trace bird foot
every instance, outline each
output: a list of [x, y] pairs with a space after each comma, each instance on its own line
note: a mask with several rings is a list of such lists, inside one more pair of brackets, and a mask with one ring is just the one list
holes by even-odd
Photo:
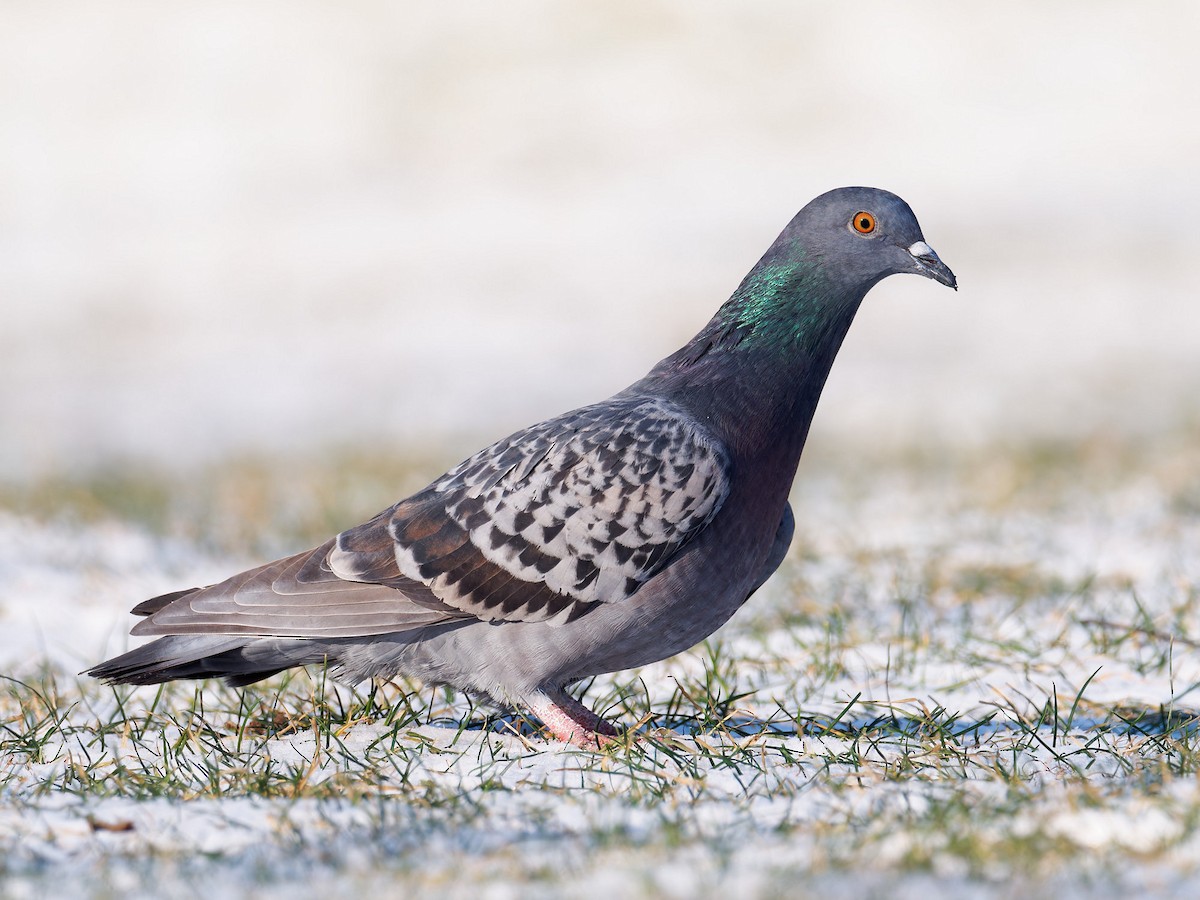
[[544, 695], [529, 706], [556, 739], [584, 749], [598, 750], [609, 743], [620, 733], [613, 725], [568, 695], [564, 694], [553, 700]]

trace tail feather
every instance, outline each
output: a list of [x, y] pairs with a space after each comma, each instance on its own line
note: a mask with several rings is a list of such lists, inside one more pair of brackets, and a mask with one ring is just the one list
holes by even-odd
[[148, 685], [179, 679], [224, 678], [230, 686], [241, 687], [271, 676], [290, 667], [326, 661], [328, 648], [311, 641], [222, 635], [170, 635], [105, 661], [84, 673], [112, 684]]

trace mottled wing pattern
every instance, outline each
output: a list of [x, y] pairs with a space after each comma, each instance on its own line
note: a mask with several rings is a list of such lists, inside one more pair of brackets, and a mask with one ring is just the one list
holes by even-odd
[[332, 570], [343, 578], [397, 585], [420, 581], [442, 603], [487, 620], [570, 621], [597, 604], [625, 600], [667, 563], [718, 512], [730, 485], [730, 459], [723, 445], [704, 428], [672, 404], [659, 398], [620, 398], [572, 412], [513, 435], [471, 457], [427, 488], [362, 526], [341, 534], [328, 559]]

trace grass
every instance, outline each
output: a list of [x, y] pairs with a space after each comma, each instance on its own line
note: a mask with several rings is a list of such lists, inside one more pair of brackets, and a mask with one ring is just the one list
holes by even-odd
[[[581, 684], [586, 702], [631, 730], [600, 754], [548, 744], [535, 721], [477, 706], [451, 691], [402, 682], [347, 689], [315, 670], [288, 673], [241, 692], [211, 682], [130, 690], [79, 679], [61, 664], [14, 661], [0, 685], [0, 886], [57, 887], [61, 863], [85, 894], [126, 894], [128, 886], [222, 884], [234, 893], [271, 887], [305, 894], [331, 879], [339, 887], [467, 893], [499, 882], [538, 896], [565, 893], [805, 895], [839, 889], [883, 898], [945, 891], [991, 896], [1190, 891], [1199, 865], [1200, 667], [1194, 660], [1200, 628], [1199, 474], [1184, 463], [1194, 434], [1139, 448], [1102, 443], [959, 455], [911, 454], [856, 470], [817, 454], [794, 496], [800, 533], [778, 578], [714, 639], [677, 659]], [[8, 489], [3, 503], [27, 522], [72, 520], [85, 541], [95, 524], [119, 522], [219, 556], [289, 551], [352, 524], [437, 470], [345, 457], [270, 467], [249, 461], [176, 479], [127, 473]]]
[[[696, 845], [736, 855], [738, 841], [788, 844], [802, 834], [816, 868], [894, 867], [907, 872], [950, 868], [977, 879], [1093, 864], [1097, 848], [1070, 832], [1070, 816], [1099, 812], [1125, 819], [1154, 812], [1169, 825], [1154, 834], [1101, 841], [1105, 853], [1124, 850], [1136, 860], [1153, 859], [1194, 840], [1199, 803], [1172, 788], [1195, 779], [1200, 751], [1194, 715], [1091, 705], [1084, 694], [998, 701], [984, 716], [967, 716], [940, 705], [911, 702], [887, 706], [853, 697], [832, 715], [806, 715], [784, 694], [767, 703], [731, 674], [748, 661], [711, 644], [694, 676], [674, 679], [666, 696], [647, 706], [643, 681], [617, 677], [589, 699], [642, 724], [637, 736], [596, 755], [547, 746], [529, 721], [488, 715], [442, 691], [387, 684], [359, 694], [303, 672], [242, 693], [217, 686], [169, 685], [152, 692], [107, 688], [42, 672], [36, 679], [7, 682], [1, 695], [0, 796], [9, 809], [64, 808], [98, 834], [125, 834], [136, 848], [142, 821], [127, 805], [109, 813], [113, 800], [219, 804], [239, 799], [272, 802], [286, 812], [301, 802], [363, 811], [352, 834], [391, 832], [397, 809], [424, 820], [425, 837], [407, 852], [416, 856], [439, 838], [471, 847], [478, 833], [510, 834], [517, 842], [567, 840], [598, 849], [620, 847], [641, 857]], [[599, 818], [568, 829], [562, 824], [563, 808], [602, 808]], [[316, 836], [307, 825], [290, 837], [309, 853]], [[284, 818], [273, 832], [277, 842], [289, 837]], [[4, 865], [20, 872], [21, 853]]]

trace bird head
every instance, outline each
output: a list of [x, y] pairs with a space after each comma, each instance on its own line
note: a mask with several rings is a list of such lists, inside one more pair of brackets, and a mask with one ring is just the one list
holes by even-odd
[[904, 273], [918, 274], [957, 289], [956, 277], [925, 240], [916, 218], [906, 202], [890, 192], [869, 187], [846, 187], [830, 191], [814, 199], [795, 216], [785, 233], [809, 256], [826, 260], [826, 275], [850, 285], [870, 287], [888, 275]]

